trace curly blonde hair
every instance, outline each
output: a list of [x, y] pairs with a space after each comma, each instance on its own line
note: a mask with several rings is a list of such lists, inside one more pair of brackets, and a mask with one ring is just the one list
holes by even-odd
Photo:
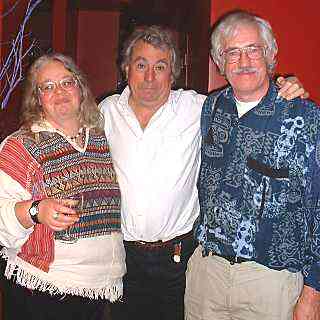
[[22, 107], [21, 122], [24, 127], [30, 128], [33, 123], [40, 121], [43, 117], [42, 107], [40, 103], [38, 85], [36, 80], [39, 72], [44, 65], [50, 62], [55, 61], [62, 63], [65, 68], [71, 73], [77, 81], [79, 87], [81, 99], [79, 115], [80, 125], [83, 126], [103, 128], [104, 124], [104, 120], [103, 115], [98, 107], [94, 97], [90, 89], [86, 78], [71, 58], [59, 53], [52, 53], [43, 55], [33, 62], [29, 70], [25, 81], [25, 85], [22, 103]]

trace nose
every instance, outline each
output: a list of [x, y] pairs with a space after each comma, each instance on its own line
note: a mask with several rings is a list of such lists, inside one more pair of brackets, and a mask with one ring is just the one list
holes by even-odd
[[63, 92], [63, 93], [67, 90], [65, 89], [64, 89], [60, 83], [57, 83], [54, 91], [56, 92], [54, 93], [59, 93]]
[[145, 81], [151, 82], [154, 81], [155, 77], [155, 72], [153, 68], [148, 67], [145, 73]]
[[251, 61], [246, 51], [244, 50], [242, 50], [240, 54], [239, 65], [242, 66], [247, 66], [249, 65]]

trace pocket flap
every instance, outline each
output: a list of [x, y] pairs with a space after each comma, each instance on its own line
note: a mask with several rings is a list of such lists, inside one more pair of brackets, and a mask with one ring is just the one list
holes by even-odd
[[266, 165], [250, 157], [247, 160], [247, 165], [249, 168], [254, 170], [265, 176], [267, 176], [273, 178], [289, 178], [289, 168], [283, 168], [277, 169]]

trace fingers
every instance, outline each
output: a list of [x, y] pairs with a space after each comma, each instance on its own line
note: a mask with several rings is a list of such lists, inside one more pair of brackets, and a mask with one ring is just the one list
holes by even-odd
[[66, 198], [68, 199], [61, 199], [60, 202], [62, 204], [65, 206], [70, 207], [68, 208], [72, 208], [78, 205], [80, 200], [76, 199], [70, 199]]
[[76, 222], [79, 221], [79, 217], [76, 211], [69, 206], [77, 204], [77, 200], [63, 199], [59, 200], [55, 199], [49, 199], [49, 198], [41, 201], [39, 205], [39, 213], [38, 218], [41, 223], [46, 225], [55, 231], [63, 230], [67, 228]]
[[[280, 86], [280, 88], [278, 94], [280, 96], [284, 98], [287, 98], [288, 94], [292, 93], [291, 92], [289, 93], [288, 91], [292, 84], [291, 83], [284, 80], [282, 82], [277, 82]], [[281, 83], [281, 86], [280, 84]]]
[[284, 98], [289, 100], [290, 98], [295, 97], [294, 93], [298, 94], [295, 96], [298, 96], [304, 93], [304, 91], [297, 82], [292, 79], [289, 79], [285, 80], [282, 76], [278, 82], [277, 80], [277, 83], [280, 87], [278, 94]]
[[305, 91], [300, 81], [295, 77], [287, 77], [289, 78], [278, 77], [276, 83], [280, 88], [278, 95], [288, 100], [290, 100], [297, 97], [300, 97], [304, 99], [309, 97], [309, 93]]
[[79, 220], [78, 216], [72, 216], [63, 214], [65, 213], [54, 212], [49, 219], [49, 221], [48, 226], [52, 229], [56, 231], [60, 231], [66, 229], [72, 225]]
[[285, 82], [285, 78], [281, 76], [280, 76], [276, 79], [276, 83], [281, 89], [281, 87], [284, 83]]
[[76, 215], [76, 216], [78, 215], [74, 208], [78, 203], [78, 200], [70, 199], [59, 199], [59, 201], [55, 200], [52, 201], [55, 201], [54, 209], [58, 212], [60, 212], [71, 216]]
[[291, 100], [297, 97], [301, 97], [303, 96], [305, 92], [304, 89], [300, 88], [296, 85], [291, 85], [293, 86], [288, 87], [287, 91], [284, 92], [279, 94], [280, 95], [287, 100]]

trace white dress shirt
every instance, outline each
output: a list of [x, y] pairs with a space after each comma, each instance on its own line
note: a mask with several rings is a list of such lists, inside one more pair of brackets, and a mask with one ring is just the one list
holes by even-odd
[[125, 240], [130, 241], [142, 240], [150, 242], [160, 240], [166, 241], [190, 231], [199, 213], [199, 208], [196, 184], [200, 162], [200, 119], [201, 109], [205, 96], [192, 91], [181, 90], [171, 91], [168, 100], [151, 118], [146, 128], [142, 129], [128, 102], [130, 91], [128, 86], [121, 95], [113, 95], [103, 100], [100, 105], [105, 117], [105, 130], [110, 146], [116, 172], [118, 177], [122, 199], [121, 215], [122, 229]]

